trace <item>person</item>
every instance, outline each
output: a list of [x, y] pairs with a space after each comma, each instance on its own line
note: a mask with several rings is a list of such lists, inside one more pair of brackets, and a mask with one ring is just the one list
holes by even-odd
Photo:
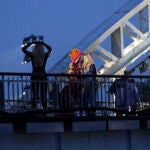
[[[115, 96], [115, 107], [121, 110], [123, 111], [121, 112], [136, 111], [137, 108], [140, 103], [140, 98], [137, 86], [136, 87], [136, 83], [132, 77], [131, 79], [126, 76], [130, 74], [127, 74], [126, 71], [124, 72], [125, 76], [126, 77], [119, 78], [115, 80], [111, 86], [110, 85], [109, 92], [110, 94], [114, 94]], [[118, 116], [121, 115], [119, 112], [117, 114]], [[129, 110], [130, 109], [132, 110]]]
[[122, 108], [123, 110], [124, 106], [125, 98], [126, 98], [125, 91], [127, 80], [124, 78], [117, 78], [111, 85], [108, 91], [110, 94], [114, 94], [115, 96], [115, 108]]
[[[80, 78], [75, 78], [74, 80], [76, 81], [76, 85], [72, 86], [75, 89], [71, 92], [74, 93], [74, 97], [77, 101], [78, 106], [86, 108], [93, 107], [95, 106], [96, 98], [96, 87], [95, 89], [96, 77], [94, 76], [92, 77], [87, 77], [86, 79], [82, 77]], [[84, 74], [95, 75], [97, 74], [96, 67], [92, 58], [90, 54], [82, 53], [79, 49], [75, 48], [70, 52], [71, 62], [69, 68], [69, 73], [76, 74]], [[73, 83], [75, 83], [74, 81]]]
[[[26, 55], [31, 59], [32, 67], [31, 83], [32, 95], [32, 104], [33, 108], [36, 108], [36, 102], [38, 99], [39, 98], [38, 95], [40, 92], [40, 96], [42, 103], [43, 109], [46, 109], [47, 107], [47, 79], [46, 72], [45, 68], [46, 64], [48, 58], [51, 53], [52, 49], [49, 45], [42, 41], [37, 41], [33, 40], [32, 42], [28, 42], [23, 44], [22, 49], [22, 50], [25, 54]], [[27, 49], [32, 45], [33, 45], [32, 52], [28, 50]], [[44, 47], [48, 48], [46, 53]]]
[[[82, 81], [80, 77], [78, 76], [70, 76], [70, 83], [69, 85], [71, 90], [70, 90], [72, 101], [74, 107], [81, 107], [82, 103], [82, 84], [81, 80]], [[81, 59], [83, 55], [83, 54], [79, 49], [75, 48], [73, 48], [70, 53], [69, 55], [71, 59], [71, 63], [69, 64], [69, 68], [68, 73], [71, 74], [75, 74], [79, 75], [83, 73], [82, 62], [81, 64]]]
[[[80, 106], [81, 92], [81, 85], [79, 81], [80, 81], [80, 78], [76, 76], [72, 75], [70, 76], [69, 76], [68, 80], [60, 92], [59, 97], [59, 102], [60, 108], [65, 109], [69, 109], [73, 107], [76, 108], [74, 107], [78, 107]], [[69, 55], [71, 59], [71, 64], [70, 62], [69, 67], [67, 73], [70, 74], [81, 74], [82, 70], [79, 66], [77, 62], [77, 60], [82, 54], [78, 49], [74, 48], [75, 49], [72, 49], [70, 53], [69, 54]]]
[[[87, 77], [84, 81], [83, 92], [83, 104], [84, 108], [94, 108], [96, 105], [96, 101], [97, 85], [96, 75], [95, 77], [96, 73], [97, 75], [96, 67], [92, 58], [90, 54], [84, 54], [83, 59], [82, 67], [83, 69], [83, 73], [87, 75], [93, 75], [95, 76], [91, 76]], [[91, 116], [96, 115], [96, 111], [90, 111], [87, 115]]]

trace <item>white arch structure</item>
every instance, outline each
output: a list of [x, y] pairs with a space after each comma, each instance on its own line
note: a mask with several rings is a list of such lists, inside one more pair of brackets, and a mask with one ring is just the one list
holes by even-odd
[[[98, 74], [122, 74], [125, 68], [142, 55], [150, 49], [150, 0], [129, 0], [125, 5], [115, 12], [111, 17], [107, 19], [86, 36], [83, 40], [78, 43], [75, 47], [79, 48], [82, 52], [89, 53], [93, 56], [93, 58], [99, 61], [103, 62], [101, 66], [98, 66], [98, 71], [97, 69]], [[68, 52], [64, 57], [55, 64], [49, 71], [53, 73], [64, 72], [68, 68], [69, 62]]]

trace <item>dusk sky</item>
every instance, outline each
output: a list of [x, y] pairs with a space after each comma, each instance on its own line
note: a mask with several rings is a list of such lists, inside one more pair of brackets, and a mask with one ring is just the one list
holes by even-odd
[[21, 51], [21, 47], [23, 38], [31, 35], [32, 34], [39, 35], [43, 35], [45, 42], [51, 46], [53, 50], [51, 55], [49, 59], [46, 66], [46, 70], [48, 70], [79, 42], [91, 31], [97, 26], [103, 22], [128, 1], [129, 0], [74, 0], [76, 1], [70, 0], [22, 0], [1, 0], [0, 5], [0, 16], [1, 20], [0, 29], [1, 36], [0, 37], [0, 49], [1, 53], [0, 58], [0, 72], [31, 72], [31, 63], [24, 65], [21, 64], [24, 56], [23, 52]]

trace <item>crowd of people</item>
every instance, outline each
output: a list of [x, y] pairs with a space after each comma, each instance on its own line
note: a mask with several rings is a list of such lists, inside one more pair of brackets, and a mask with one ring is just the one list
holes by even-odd
[[87, 109], [93, 107], [95, 107], [96, 97], [96, 89], [95, 85], [96, 81], [96, 77], [94, 76], [93, 77], [91, 76], [84, 78], [84, 76], [79, 76], [81, 75], [95, 75], [97, 74], [96, 67], [90, 54], [82, 53], [79, 49], [75, 48], [73, 48], [69, 54], [71, 62], [70, 62], [67, 74], [79, 75], [77, 76], [70, 76], [69, 80], [69, 84], [68, 84], [65, 86], [60, 94], [61, 97], [63, 97], [62, 101], [60, 103], [60, 107], [62, 108], [66, 107], [67, 108], [83, 108]]
[[[67, 74], [71, 74], [71, 76], [69, 76], [69, 81], [63, 88], [59, 93], [59, 106], [61, 108], [73, 108], [71, 107], [78, 108], [83, 107], [89, 109], [87, 108], [95, 107], [96, 105], [97, 81], [95, 75], [97, 74], [96, 67], [93, 60], [92, 56], [88, 53], [83, 53], [80, 49], [76, 48], [73, 48], [70, 52], [69, 54], [70, 58], [70, 65], [69, 63]], [[45, 67], [46, 65], [47, 60], [50, 55], [52, 51], [52, 47], [45, 43], [41, 37], [40, 37], [38, 41], [36, 36], [32, 36], [25, 38], [23, 41], [22, 50], [29, 59], [27, 60], [31, 61], [32, 67], [31, 83], [32, 97], [32, 107], [36, 109], [36, 102], [39, 98], [40, 97], [43, 109], [47, 109], [47, 90], [48, 84]], [[124, 103], [129, 101], [128, 105], [133, 106], [139, 99], [138, 92], [134, 82], [125, 80], [117, 79], [111, 86], [109, 90], [109, 94], [114, 94], [116, 98], [116, 103], [115, 101], [116, 108], [122, 107], [127, 104]], [[125, 100], [124, 101], [125, 97], [123, 94], [125, 85], [130, 92], [127, 92], [131, 100]], [[32, 47], [32, 51], [28, 50], [28, 49], [31, 45]], [[90, 75], [85, 78], [81, 75], [86, 75]], [[46, 47], [47, 51], [44, 51]], [[78, 76], [73, 76], [76, 74]], [[63, 99], [61, 98], [60, 97], [63, 97]], [[134, 101], [132, 100], [137, 99]]]

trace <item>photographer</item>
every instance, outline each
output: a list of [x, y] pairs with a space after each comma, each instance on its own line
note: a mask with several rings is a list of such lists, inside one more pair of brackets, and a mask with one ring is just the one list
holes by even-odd
[[[32, 104], [33, 108], [36, 108], [36, 102], [38, 99], [39, 98], [38, 95], [40, 92], [40, 96], [42, 103], [43, 109], [46, 109], [47, 107], [47, 79], [46, 72], [45, 68], [47, 60], [52, 50], [52, 49], [50, 46], [43, 42], [43, 38], [40, 37], [42, 36], [37, 37], [33, 35], [26, 38], [24, 38], [22, 47], [22, 51], [24, 52], [26, 56], [30, 58], [32, 65], [31, 85], [32, 93]], [[28, 50], [27, 49], [32, 45], [33, 45], [32, 50], [32, 52]], [[48, 48], [47, 49], [47, 52], [45, 52], [44, 47]]]

